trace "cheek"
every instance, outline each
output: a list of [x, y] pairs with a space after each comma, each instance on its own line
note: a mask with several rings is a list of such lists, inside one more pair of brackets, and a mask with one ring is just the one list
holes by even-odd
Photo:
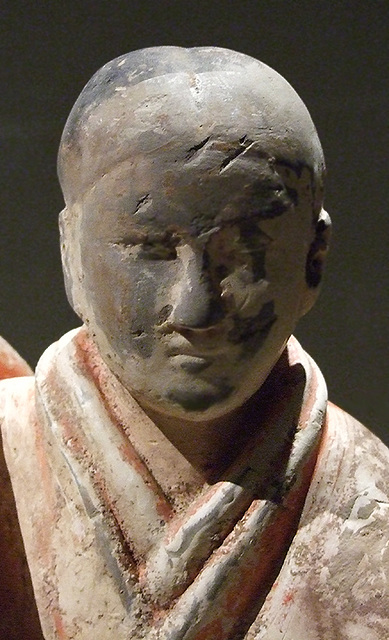
[[122, 343], [119, 347], [124, 353], [129, 348], [141, 358], [150, 358], [153, 352], [154, 336], [154, 327], [157, 321], [158, 313], [156, 306], [157, 300], [157, 283], [155, 277], [146, 270], [141, 270], [129, 267], [127, 272], [128, 274], [128, 287], [122, 290], [121, 301], [118, 318], [119, 324], [122, 329], [121, 333]]
[[164, 319], [163, 314], [168, 305], [170, 292], [174, 282], [174, 274], [171, 266], [162, 262], [142, 261], [123, 256], [121, 250], [112, 248], [109, 252], [105, 247], [105, 252], [96, 252], [94, 256], [82, 262], [87, 276], [85, 282], [88, 292], [88, 305], [93, 317], [93, 321], [106, 338], [115, 352], [124, 357], [134, 354], [143, 359], [151, 357], [155, 343], [155, 327]]
[[84, 275], [84, 288], [86, 296], [87, 306], [87, 318], [88, 322], [94, 322], [99, 326], [114, 326], [120, 304], [119, 299], [120, 283], [118, 266], [115, 259], [115, 255], [99, 247], [91, 246], [93, 247], [82, 247], [82, 268]]
[[153, 308], [153, 288], [149, 278], [135, 264], [123, 259], [118, 250], [103, 248], [85, 256], [83, 262], [88, 305], [92, 311], [95, 321], [104, 331], [109, 339], [122, 334], [136, 333], [139, 327], [149, 325], [148, 316]]
[[268, 281], [268, 295], [274, 302], [274, 311], [278, 319], [277, 326], [277, 332], [288, 334], [293, 331], [300, 317], [301, 302], [306, 292], [305, 269], [305, 252], [300, 246], [296, 246], [294, 251], [290, 245], [283, 245], [273, 252], [271, 250], [267, 256], [266, 269]]

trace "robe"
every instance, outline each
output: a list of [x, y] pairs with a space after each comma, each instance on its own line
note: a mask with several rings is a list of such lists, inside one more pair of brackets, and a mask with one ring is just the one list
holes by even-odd
[[[18, 521], [9, 474], [5, 463], [3, 449], [0, 445], [0, 594], [0, 640], [19, 640], [24, 637], [33, 640], [42, 640], [41, 632], [29, 572], [25, 555], [23, 542]], [[0, 380], [21, 376], [32, 376], [32, 371], [29, 366], [9, 344], [0, 336]]]
[[153, 465], [141, 454], [131, 424], [148, 419], [137, 403], [124, 391], [100, 359], [84, 328], [71, 332], [49, 348], [39, 361], [35, 376], [5, 381], [0, 386], [0, 403], [5, 454], [10, 473], [37, 605], [45, 640], [261, 640], [386, 640], [389, 636], [389, 517], [388, 449], [362, 425], [327, 401], [325, 382], [317, 366], [293, 338], [288, 343], [285, 366], [258, 417], [258, 427], [230, 467], [216, 483], [205, 485], [188, 504], [179, 506], [166, 495], [153, 474]]

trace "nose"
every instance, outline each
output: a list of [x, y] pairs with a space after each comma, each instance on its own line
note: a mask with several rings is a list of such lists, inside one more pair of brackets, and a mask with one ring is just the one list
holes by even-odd
[[169, 319], [172, 324], [177, 327], [192, 329], [206, 329], [218, 324], [224, 315], [220, 286], [217, 279], [212, 274], [209, 256], [206, 250], [194, 250], [190, 247], [184, 247], [182, 263], [183, 267], [180, 277], [179, 284], [175, 291], [176, 299], [173, 303], [172, 315]]

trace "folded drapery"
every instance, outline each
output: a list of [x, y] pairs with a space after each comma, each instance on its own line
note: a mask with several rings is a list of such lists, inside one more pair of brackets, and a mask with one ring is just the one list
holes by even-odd
[[[361, 631], [374, 627], [380, 640], [388, 630], [386, 615], [369, 614], [366, 603], [370, 597], [388, 602], [384, 570], [377, 570], [387, 542], [379, 534], [387, 529], [388, 490], [385, 475], [389, 458], [385, 448], [357, 422], [332, 405], [327, 410], [326, 385], [318, 368], [293, 337], [288, 343], [284, 368], [276, 389], [259, 418], [258, 430], [218, 482], [206, 484], [185, 509], [177, 509], [140, 455], [130, 424], [144, 412], [128, 393], [115, 393], [119, 383], [101, 362], [83, 328], [66, 335], [44, 353], [36, 370], [36, 390], [29, 379], [8, 383], [4, 425], [5, 449], [18, 507], [29, 565], [45, 638], [96, 640], [138, 638], [180, 640], [236, 640], [240, 638], [277, 640], [357, 638]], [[350, 634], [339, 637], [339, 627], [346, 619]]]

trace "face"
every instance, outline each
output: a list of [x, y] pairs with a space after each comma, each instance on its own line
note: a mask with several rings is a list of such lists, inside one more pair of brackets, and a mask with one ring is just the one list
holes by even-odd
[[312, 198], [309, 175], [304, 188], [292, 169], [270, 163], [248, 142], [230, 143], [206, 139], [183, 149], [177, 141], [145, 156], [138, 154], [121, 163], [100, 179], [83, 197], [80, 242], [86, 301], [83, 315], [106, 363], [123, 384], [144, 407], [195, 420], [216, 418], [237, 408], [260, 387], [278, 358], [301, 313], [307, 289], [305, 278], [306, 257], [314, 234], [312, 220]]

